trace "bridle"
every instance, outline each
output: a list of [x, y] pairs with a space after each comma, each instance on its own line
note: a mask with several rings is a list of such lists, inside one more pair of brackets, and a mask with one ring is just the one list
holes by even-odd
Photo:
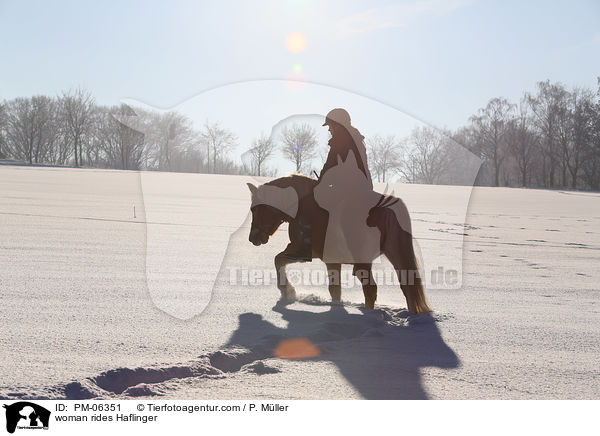
[[[269, 236], [273, 233], [270, 232], [271, 225], [267, 224], [254, 224], [254, 229], [259, 231], [265, 235]], [[283, 223], [286, 221], [284, 218], [279, 219], [281, 220], [273, 227], [276, 229]], [[258, 207], [258, 205], [250, 208], [251, 212], [253, 212], [256, 207]], [[266, 227], [269, 226], [268, 230], [264, 227]]]

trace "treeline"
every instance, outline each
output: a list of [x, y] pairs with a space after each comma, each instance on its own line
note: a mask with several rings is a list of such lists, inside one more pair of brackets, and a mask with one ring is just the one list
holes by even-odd
[[415, 129], [408, 138], [398, 139], [394, 136], [383, 137], [377, 136], [367, 139], [371, 170], [379, 181], [384, 181], [391, 176], [398, 175], [405, 181], [416, 183], [457, 184], [469, 183], [465, 178], [473, 164], [472, 159], [464, 150], [468, 150], [483, 161], [476, 181], [478, 185], [498, 186], [585, 189], [600, 190], [600, 79], [598, 92], [583, 88], [567, 89], [561, 83], [539, 82], [535, 93], [525, 93], [518, 103], [513, 103], [504, 98], [494, 98], [469, 119], [469, 124], [454, 132], [425, 127]]
[[59, 97], [36, 96], [29, 98], [18, 98], [0, 103], [0, 158], [36, 163], [134, 170], [145, 169], [168, 171], [232, 174], [242, 173], [244, 169], [229, 159], [229, 152], [235, 147], [237, 139], [234, 133], [222, 127], [217, 123], [206, 122], [201, 130], [194, 129], [189, 118], [177, 112], [161, 113], [132, 108], [126, 105], [108, 106], [98, 105], [89, 92], [79, 89], [63, 93]]
[[[408, 183], [451, 184], [471, 184], [479, 168], [476, 184], [492, 186], [590, 189], [600, 191], [600, 77], [598, 92], [583, 88], [568, 89], [560, 83], [538, 82], [535, 93], [525, 93], [517, 104], [502, 98], [493, 98], [470, 119], [467, 125], [455, 131], [424, 127], [415, 128], [408, 137], [374, 135], [366, 139], [370, 168], [374, 179], [383, 182], [399, 178]], [[238, 166], [230, 155], [239, 142], [235, 133], [216, 122], [206, 121], [200, 129], [195, 128], [189, 118], [177, 112], [160, 113], [122, 105], [108, 107], [97, 104], [88, 92], [77, 88], [54, 98], [43, 96], [18, 98], [0, 103], [0, 159], [12, 159], [35, 163], [121, 169], [143, 169], [167, 171], [275, 176], [277, 169], [266, 166], [277, 150], [295, 166], [295, 171], [309, 174], [321, 167], [312, 163], [327, 154], [320, 151], [316, 131], [308, 124], [294, 124], [284, 128], [279, 139], [262, 134], [249, 145]]]

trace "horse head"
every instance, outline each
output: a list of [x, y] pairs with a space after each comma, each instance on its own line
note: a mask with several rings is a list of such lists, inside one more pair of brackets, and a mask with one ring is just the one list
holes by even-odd
[[251, 193], [252, 203], [251, 202], [252, 222], [249, 237], [250, 242], [257, 246], [267, 243], [269, 239], [275, 232], [283, 222], [295, 218], [298, 210], [298, 196], [295, 189], [291, 187], [284, 188], [269, 184], [264, 184], [257, 187], [250, 183], [246, 183]]

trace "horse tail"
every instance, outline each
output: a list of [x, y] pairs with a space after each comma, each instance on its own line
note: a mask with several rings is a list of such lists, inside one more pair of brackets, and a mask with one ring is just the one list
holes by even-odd
[[411, 252], [414, 259], [416, 275], [414, 279], [414, 283], [411, 294], [413, 299], [413, 306], [414, 310], [411, 311], [417, 314], [422, 314], [431, 312], [432, 310], [430, 307], [425, 294], [425, 289], [422, 278], [421, 273], [422, 270], [419, 264], [418, 259], [415, 257], [414, 250], [411, 243]]
[[391, 236], [390, 240], [386, 241], [384, 253], [392, 263], [397, 273], [400, 284], [407, 301], [409, 311], [416, 314], [422, 314], [432, 312], [427, 300], [420, 267], [415, 251], [414, 247], [409, 212], [404, 204], [400, 199], [395, 208], [398, 212], [398, 216], [391, 208], [387, 210], [387, 215], [386, 226], [388, 230], [387, 237]]

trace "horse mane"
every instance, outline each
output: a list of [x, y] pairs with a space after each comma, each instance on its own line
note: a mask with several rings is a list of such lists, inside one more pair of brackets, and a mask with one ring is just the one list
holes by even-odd
[[316, 179], [312, 178], [299, 174], [293, 174], [288, 176], [277, 178], [264, 184], [274, 186], [281, 188], [291, 187], [295, 189], [298, 195], [298, 198], [301, 199], [307, 196], [312, 196], [312, 192], [314, 188], [318, 182]]
[[389, 208], [401, 200], [397, 197], [393, 197], [393, 191], [392, 194], [385, 194], [387, 193], [382, 194], [379, 200], [376, 205], [372, 207], [372, 209], [383, 208]]

